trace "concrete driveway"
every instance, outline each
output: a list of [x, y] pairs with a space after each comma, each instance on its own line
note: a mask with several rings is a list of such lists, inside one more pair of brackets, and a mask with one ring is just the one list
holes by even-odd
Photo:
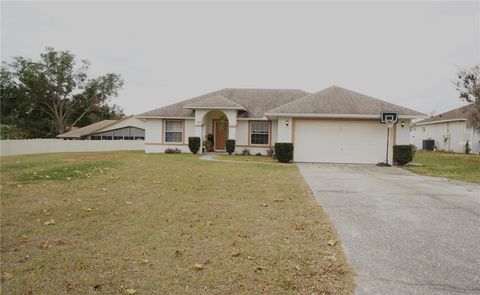
[[356, 274], [357, 294], [480, 294], [480, 185], [466, 183], [418, 175], [399, 168], [387, 168], [365, 165], [305, 164], [298, 164], [300, 171], [313, 191], [316, 198], [330, 216], [337, 229], [348, 260]]

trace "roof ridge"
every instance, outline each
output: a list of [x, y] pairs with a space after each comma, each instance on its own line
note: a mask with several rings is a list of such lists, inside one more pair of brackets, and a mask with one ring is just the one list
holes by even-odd
[[300, 91], [308, 93], [310, 93], [302, 89], [298, 88], [259, 88], [241, 87], [235, 87], [237, 88], [227, 87], [229, 88], [224, 88], [218, 91], [231, 90], [289, 90]]
[[289, 105], [303, 100], [309, 97], [310, 96], [317, 94], [330, 88], [335, 87], [339, 87], [334, 85], [329, 87], [328, 87], [319, 91], [312, 93], [310, 93], [297, 99], [285, 104], [272, 109], [265, 112], [265, 114], [267, 114], [275, 110]]

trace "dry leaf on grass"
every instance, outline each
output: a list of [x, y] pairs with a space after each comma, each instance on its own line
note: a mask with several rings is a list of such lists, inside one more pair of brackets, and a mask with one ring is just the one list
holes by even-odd
[[89, 212], [92, 211], [92, 208], [89, 208], [83, 207], [83, 211], [84, 210]]
[[57, 241], [56, 239], [56, 244], [60, 246], [62, 245], [66, 245], [67, 243], [67, 241], [62, 239], [58, 239]]
[[129, 289], [127, 289], [125, 290], [126, 294], [136, 294], [137, 292], [135, 289], [131, 288]]
[[1, 280], [4, 281], [8, 280], [13, 278], [13, 275], [10, 273], [4, 272], [1, 277]]
[[102, 285], [101, 284], [97, 284], [93, 286], [93, 289], [96, 290], [101, 290], [102, 289]]
[[305, 230], [305, 224], [295, 224], [295, 227], [293, 227], [297, 230]]
[[332, 247], [336, 245], [337, 244], [337, 240], [329, 240], [328, 243], [328, 245]]
[[175, 254], [177, 257], [182, 255], [183, 254], [180, 250], [176, 250], [175, 253]]
[[66, 281], [64, 284], [64, 287], [66, 292], [70, 292], [74, 287], [71, 283]]
[[263, 207], [268, 207], [268, 204], [264, 204], [266, 203], [260, 205]]
[[50, 219], [52, 220], [49, 220], [45, 222], [44, 223], [45, 226], [54, 225], [56, 224], [56, 221], [54, 219]]
[[237, 250], [234, 250], [231, 254], [232, 257], [237, 257], [241, 255], [241, 252]]
[[38, 248], [44, 250], [48, 249], [50, 247], [49, 242], [48, 240], [47, 240], [43, 242], [38, 245]]
[[126, 204], [129, 205], [134, 204], [132, 202], [128, 201], [126, 201]]
[[197, 270], [202, 270], [204, 268], [203, 264], [197, 263], [195, 264], [194, 265], [194, 269]]

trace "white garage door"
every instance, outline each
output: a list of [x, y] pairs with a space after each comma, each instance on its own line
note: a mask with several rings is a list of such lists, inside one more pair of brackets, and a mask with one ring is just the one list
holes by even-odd
[[301, 162], [318, 162], [341, 163], [365, 163], [374, 164], [385, 161], [386, 145], [386, 136], [387, 130], [385, 125], [378, 122], [370, 121], [338, 121], [316, 120], [295, 120], [294, 151], [294, 161]]

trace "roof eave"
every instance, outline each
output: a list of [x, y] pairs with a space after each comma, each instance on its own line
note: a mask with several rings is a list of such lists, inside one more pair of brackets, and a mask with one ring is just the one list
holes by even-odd
[[[298, 117], [321, 118], [349, 118], [370, 119], [380, 119], [380, 114], [331, 114], [309, 113], [266, 113], [265, 115], [269, 117]], [[399, 119], [410, 119], [425, 118], [426, 115], [399, 115]]]
[[413, 124], [416, 126], [426, 125], [435, 124], [445, 123], [452, 122], [464, 122], [469, 120], [465, 118], [455, 118], [457, 119], [441, 120], [425, 122], [420, 122]]
[[135, 118], [140, 119], [189, 119], [193, 120], [196, 118], [194, 117], [181, 117], [163, 116], [153, 116], [141, 115], [137, 115], [139, 116], [135, 116]]
[[248, 111], [243, 107], [199, 107], [191, 106], [193, 107], [186, 106], [182, 108], [192, 110], [198, 109], [207, 110], [237, 110]]

